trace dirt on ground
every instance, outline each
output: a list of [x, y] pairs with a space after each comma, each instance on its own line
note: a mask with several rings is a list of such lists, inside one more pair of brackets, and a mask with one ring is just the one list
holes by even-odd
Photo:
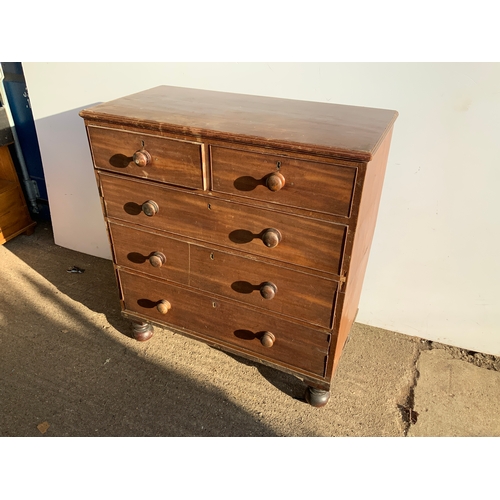
[[442, 349], [449, 353], [454, 359], [458, 359], [472, 364], [481, 368], [497, 371], [500, 371], [500, 357], [460, 348], [436, 342], [420, 339], [421, 344], [425, 344], [425, 349]]

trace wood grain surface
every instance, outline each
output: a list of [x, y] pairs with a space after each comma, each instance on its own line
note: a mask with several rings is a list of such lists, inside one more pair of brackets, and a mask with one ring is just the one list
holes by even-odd
[[[356, 173], [356, 168], [344, 166], [307, 161], [269, 154], [260, 154], [227, 148], [211, 147], [212, 186], [214, 191], [236, 195], [249, 199], [275, 203], [281, 205], [296, 207], [314, 211], [349, 217]], [[284, 186], [274, 192], [267, 187], [266, 182], [270, 175], [278, 173], [284, 178]]]
[[[121, 269], [119, 277], [124, 295], [124, 310], [145, 315], [160, 323], [193, 332], [243, 348], [269, 360], [298, 368], [320, 376], [324, 375], [330, 335], [327, 331], [321, 331], [284, 320], [280, 317], [269, 315], [221, 300], [208, 294], [201, 294], [194, 291], [129, 273]], [[264, 347], [260, 340], [266, 331], [272, 332], [276, 340], [271, 348]], [[161, 300], [167, 300], [171, 305], [171, 309], [164, 315], [158, 311], [157, 306]]]
[[152, 130], [160, 130], [183, 134], [228, 140], [232, 142], [282, 148], [318, 154], [335, 154], [339, 157], [369, 161], [386, 133], [398, 115], [397, 111], [344, 105], [219, 92], [167, 86], [161, 86], [118, 99], [79, 112], [87, 120], [138, 126]]
[[[88, 132], [95, 164], [97, 168], [113, 171], [127, 175], [160, 181], [175, 185], [196, 189], [203, 189], [203, 184], [201, 149], [201, 145], [185, 141], [174, 140], [147, 134], [140, 134], [105, 128], [89, 127]], [[151, 163], [143, 167], [134, 164], [133, 157], [134, 153], [144, 148], [151, 156]]]
[[[173, 234], [197, 239], [201, 241], [226, 246], [278, 261], [327, 272], [338, 276], [340, 270], [346, 226], [246, 206], [199, 194], [170, 189], [164, 186], [117, 177], [101, 173], [99, 176], [107, 217], [166, 231]], [[267, 248], [261, 239], [264, 231], [269, 228], [275, 228], [282, 233], [282, 241], [274, 248]], [[144, 214], [140, 206], [149, 200], [155, 201], [159, 208], [158, 213], [150, 218]]]
[[[211, 248], [152, 233], [136, 228], [110, 222], [110, 228], [116, 265], [137, 271], [238, 301], [247, 305], [259, 307], [266, 311], [296, 318], [327, 328], [331, 326], [332, 310], [338, 282], [263, 262], [249, 259]], [[277, 287], [276, 295], [271, 299], [265, 299], [260, 291], [264, 284], [270, 282]], [[148, 258], [155, 252], [163, 252], [167, 261], [160, 267], [153, 267]]]
[[31, 218], [17, 174], [7, 145], [0, 147], [0, 244], [2, 244], [18, 235], [23, 233], [30, 234], [33, 232], [36, 224]]

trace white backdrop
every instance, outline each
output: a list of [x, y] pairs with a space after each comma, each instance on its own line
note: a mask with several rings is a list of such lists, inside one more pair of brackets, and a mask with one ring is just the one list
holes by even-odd
[[500, 196], [496, 193], [500, 182], [500, 64], [493, 63], [78, 63], [23, 63], [43, 160], [56, 243], [65, 247], [105, 258], [110, 257], [83, 121], [78, 115], [79, 109], [162, 84], [298, 99], [394, 109], [400, 113], [394, 132], [379, 216], [357, 319], [359, 322], [490, 354], [500, 355], [500, 224]]

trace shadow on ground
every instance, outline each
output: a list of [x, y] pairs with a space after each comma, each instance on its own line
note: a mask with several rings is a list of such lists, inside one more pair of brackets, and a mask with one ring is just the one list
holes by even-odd
[[[0, 400], [0, 435], [5, 436], [38, 436], [43, 433], [36, 427], [46, 422], [49, 426], [44, 435], [68, 436], [275, 436], [271, 429], [232, 401], [220, 390], [206, 384], [200, 385], [195, 379], [167, 364], [148, 359], [147, 348], [122, 334], [129, 331], [129, 323], [121, 318], [113, 269], [111, 262], [46, 244], [51, 237], [50, 226], [41, 224], [30, 239], [22, 235], [1, 247], [2, 291], [0, 298]], [[74, 264], [86, 270], [83, 274], [71, 274], [66, 271]]]
[[[32, 237], [21, 235], [0, 247], [0, 343], [0, 436], [32, 436], [43, 435], [36, 426], [48, 422], [47, 436], [404, 436], [408, 426], [402, 419], [400, 407], [406, 404], [415, 380], [415, 364], [420, 347], [416, 339], [355, 323], [334, 378], [329, 405], [319, 410], [303, 402], [305, 384], [297, 378], [265, 366], [223, 352], [164, 329], [156, 328], [152, 340], [142, 343], [132, 340], [130, 323], [121, 316], [116, 282], [112, 262], [55, 246], [50, 225], [40, 223]], [[72, 266], [84, 269], [83, 273], [67, 273]]]

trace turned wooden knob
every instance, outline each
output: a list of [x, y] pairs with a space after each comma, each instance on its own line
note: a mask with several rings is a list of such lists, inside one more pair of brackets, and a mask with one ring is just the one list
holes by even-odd
[[281, 173], [277, 172], [270, 174], [266, 179], [266, 185], [270, 191], [276, 192], [283, 188], [285, 184], [285, 178]]
[[278, 230], [273, 228], [269, 228], [264, 231], [261, 238], [265, 245], [270, 248], [276, 247], [280, 242], [282, 238], [281, 234]]
[[276, 285], [271, 282], [266, 282], [261, 286], [260, 291], [261, 296], [265, 299], [270, 300], [274, 298], [277, 292], [277, 288]]
[[151, 161], [151, 156], [146, 150], [142, 149], [143, 150], [136, 151], [133, 156], [133, 160], [135, 164], [141, 167], [144, 167], [148, 165]]
[[159, 268], [166, 263], [166, 258], [164, 254], [160, 252], [155, 252], [149, 257], [149, 261], [152, 266], [156, 268]]
[[145, 215], [150, 217], [153, 216], [159, 212], [159, 207], [157, 203], [151, 200], [147, 200], [149, 201], [144, 202], [142, 206], [142, 210]]
[[167, 314], [167, 313], [171, 308], [171, 304], [166, 300], [161, 300], [157, 305], [156, 307], [159, 313], [163, 314]]
[[271, 332], [267, 331], [262, 335], [260, 341], [263, 346], [268, 348], [272, 347], [275, 341], [275, 337]]

